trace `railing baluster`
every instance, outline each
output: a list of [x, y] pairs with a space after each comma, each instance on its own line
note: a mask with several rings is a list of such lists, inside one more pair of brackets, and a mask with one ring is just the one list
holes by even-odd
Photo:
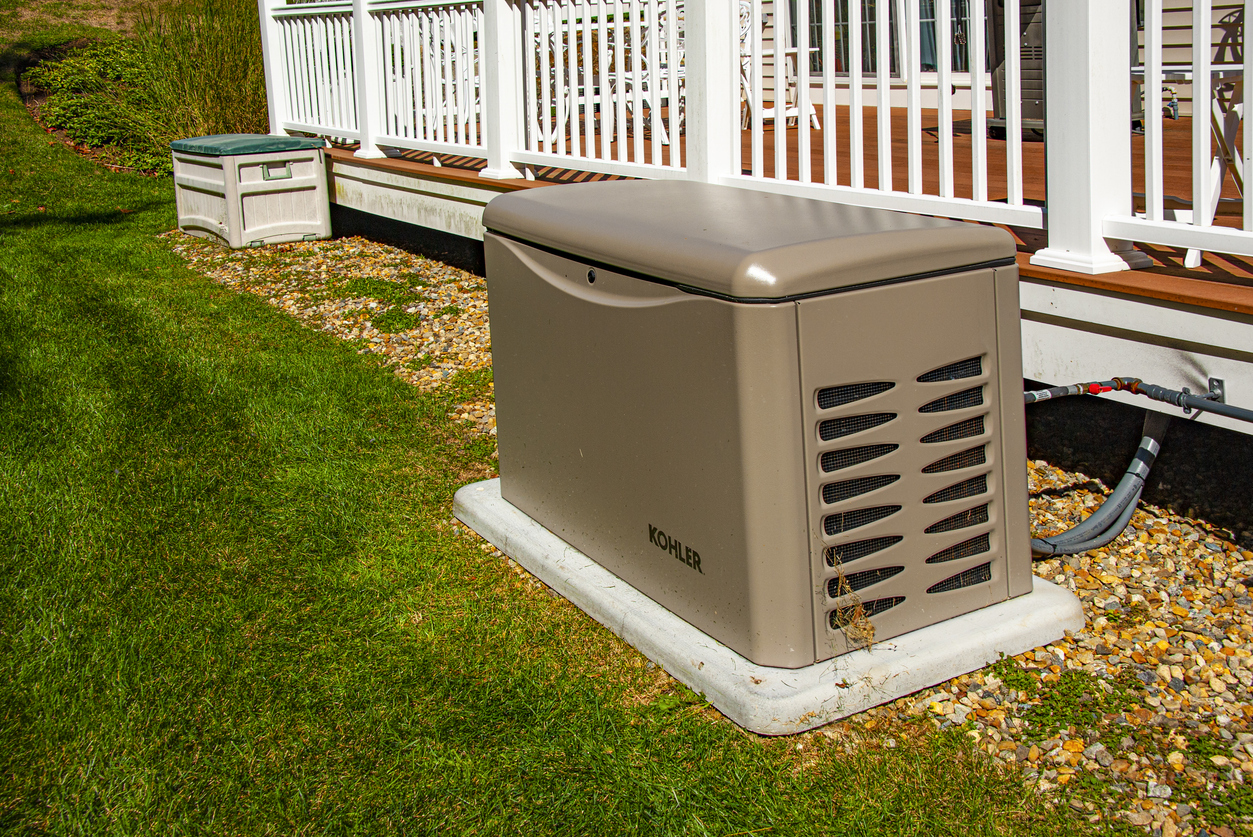
[[568, 70], [567, 80], [568, 88], [565, 98], [569, 105], [570, 151], [571, 156], [581, 156], [581, 134], [578, 116], [578, 53], [576, 12], [573, 4], [574, 0], [562, 0], [567, 42], [565, 51]]
[[357, 28], [355, 19], [351, 16], [346, 16], [343, 21], [347, 36], [346, 46], [349, 54], [348, 60], [349, 74], [348, 90], [349, 96], [349, 110], [351, 114], [351, 125], [355, 131], [361, 132], [363, 126], [358, 99], [356, 93], [361, 76], [361, 70], [357, 61], [356, 44]]
[[667, 27], [666, 68], [667, 80], [666, 89], [669, 93], [668, 104], [668, 126], [670, 142], [669, 151], [669, 163], [671, 167], [679, 167], [683, 164], [680, 139], [684, 104], [683, 95], [680, 85], [680, 65], [678, 32], [680, 24], [677, 0], [665, 0], [667, 11]]
[[890, 19], [890, 0], [876, 0], [876, 18], [875, 22], [876, 36], [877, 104], [878, 137], [877, 142], [879, 169], [878, 188], [883, 191], [893, 191], [891, 103], [890, 71], [891, 63]]
[[632, 93], [632, 126], [634, 162], [644, 163], [644, 144], [642, 126], [642, 98], [641, 80], [643, 73], [641, 11], [640, 0], [630, 0], [630, 33], [631, 63], [630, 74]]
[[312, 117], [315, 124], [319, 124], [326, 118], [325, 109], [325, 74], [322, 61], [322, 30], [323, 22], [322, 18], [311, 18], [310, 41], [312, 52], [311, 100], [312, 108]]
[[394, 13], [384, 12], [377, 16], [379, 23], [378, 29], [380, 34], [380, 63], [385, 82], [382, 87], [383, 96], [382, 121], [384, 128], [383, 133], [394, 135], [400, 134], [398, 122], [399, 113], [397, 89], [398, 71], [396, 58], [397, 44]]
[[1162, 65], [1163, 41], [1162, 0], [1146, 0], [1145, 16], [1144, 107], [1144, 131], [1145, 210], [1147, 219], [1157, 221], [1164, 220], [1163, 109], [1162, 104], [1163, 70]]
[[551, 99], [552, 87], [555, 81], [555, 71], [551, 53], [552, 39], [549, 31], [550, 19], [550, 7], [543, 5], [542, 0], [536, 0], [536, 12], [539, 24], [540, 40], [538, 44], [540, 55], [540, 79], [539, 83], [541, 103], [541, 116], [540, 146], [543, 153], [551, 153], [555, 130], [552, 124], [552, 111], [553, 103]]
[[470, 38], [469, 20], [466, 7], [458, 6], [452, 9], [454, 38], [453, 43], [456, 52], [457, 64], [456, 119], [458, 131], [458, 142], [470, 144], [470, 124], [472, 119], [471, 94], [470, 87], [472, 76], [473, 50]]
[[[795, 61], [797, 93], [796, 97], [798, 137], [797, 151], [798, 155], [798, 177], [800, 182], [811, 183], [811, 144], [809, 110], [810, 105], [809, 40], [809, 0], [797, 0], [797, 37]], [[783, 124], [786, 131], [786, 118]]]
[[780, 180], [788, 180], [786, 107], [787, 99], [786, 46], [790, 29], [789, 6], [787, 2], [775, 2], [775, 18], [773, 36], [773, 75], [774, 97], [773, 108], [774, 116], [773, 133], [775, 157], [775, 179]]
[[907, 0], [906, 9], [905, 41], [907, 54], [907, 153], [908, 189], [911, 194], [922, 194], [922, 177], [921, 146], [922, 140], [921, 109], [921, 56], [920, 52], [921, 30], [919, 0]]
[[1022, 167], [1021, 82], [1021, 42], [1020, 9], [1017, 2], [1005, 3], [1005, 48], [1006, 86], [1005, 97], [1006, 119], [1007, 196], [1009, 205], [1023, 205]]
[[[849, 20], [848, 59], [849, 85], [850, 185], [855, 188], [864, 188], [864, 126], [863, 122], [864, 92], [864, 79], [862, 71], [863, 50], [862, 29], [862, 0], [848, 0]], [[832, 131], [833, 127], [829, 123], [826, 130]]]
[[353, 82], [352, 64], [353, 60], [350, 19], [339, 15], [331, 18], [337, 45], [337, 59], [340, 67], [337, 76], [339, 87], [337, 97], [340, 107], [340, 127], [350, 130], [356, 127], [355, 110], [353, 106], [355, 86]]
[[935, 21], [937, 48], [937, 74], [940, 194], [944, 197], [954, 197], [953, 127], [952, 76], [952, 29], [950, 0], [935, 0]]
[[324, 116], [328, 124], [338, 125], [338, 86], [335, 74], [335, 52], [336, 48], [331, 18], [323, 16], [322, 21], [322, 33], [323, 57], [326, 87], [326, 94], [324, 106]]
[[988, 196], [986, 105], [986, 93], [987, 75], [985, 71], [985, 11], [984, 0], [970, 0], [971, 8], [968, 42], [968, 57], [970, 69], [971, 121], [972, 129], [972, 198], [977, 201], [986, 201]]
[[555, 153], [563, 155], [567, 154], [567, 128], [564, 36], [561, 21], [561, 0], [555, 0], [550, 6], [552, 33], [553, 67], [554, 74], [553, 101], [555, 108]]
[[294, 121], [305, 123], [307, 110], [305, 102], [306, 97], [304, 75], [307, 65], [302, 32], [304, 21], [300, 19], [286, 19], [283, 24], [289, 42], [290, 58], [289, 70], [292, 87], [292, 94], [290, 99]]
[[436, 81], [437, 55], [435, 51], [433, 33], [433, 11], [423, 10], [420, 18], [421, 38], [423, 57], [423, 72], [424, 104], [422, 112], [423, 139], [430, 142], [435, 142], [439, 134], [435, 115], [437, 111], [437, 92]]
[[[821, 24], [822, 41], [820, 55], [822, 71], [823, 105], [823, 181], [830, 185], [838, 184], [837, 128], [836, 83], [835, 71], [836, 63], [834, 3], [828, 3], [819, 7], [822, 11]], [[849, 7], [855, 6], [861, 0], [850, 0]]]
[[437, 32], [440, 43], [443, 84], [442, 95], [440, 100], [443, 129], [441, 141], [454, 142], [456, 137], [455, 124], [455, 113], [453, 103], [455, 78], [454, 71], [454, 50], [451, 36], [449, 15], [446, 8], [441, 8], [439, 15]]
[[1193, 0], [1192, 97], [1192, 221], [1195, 226], [1211, 226], [1210, 211], [1211, 199], [1215, 192], [1211, 178], [1211, 113], [1212, 107], [1211, 50], [1212, 9], [1211, 0]]
[[595, 63], [591, 35], [591, 21], [592, 7], [584, 0], [580, 0], [578, 7], [581, 20], [581, 48], [580, 53], [582, 57], [581, 78], [583, 112], [583, 128], [585, 140], [584, 146], [588, 157], [594, 157], [596, 149], [593, 100], [595, 79]]
[[594, 77], [599, 101], [600, 123], [600, 149], [599, 158], [609, 160], [611, 155], [612, 132], [606, 128], [612, 124], [612, 100], [611, 96], [608, 42], [608, 6], [605, 0], [596, 0], [596, 37], [597, 55], [596, 72]]
[[407, 135], [415, 139], [419, 139], [421, 98], [420, 75], [421, 70], [418, 34], [417, 36], [418, 16], [410, 10], [404, 17], [406, 39], [405, 43], [407, 82], [405, 105], [407, 113]]
[[647, 40], [644, 56], [646, 64], [643, 76], [647, 78], [648, 108], [649, 112], [648, 121], [651, 142], [650, 147], [651, 156], [649, 162], [654, 165], [661, 165], [661, 145], [664, 126], [659, 105], [658, 92], [660, 76], [658, 40], [659, 17], [658, 13], [660, 0], [646, 0]]
[[750, 47], [750, 103], [749, 116], [751, 120], [751, 170], [754, 177], [764, 177], [764, 120], [762, 115], [764, 108], [764, 33], [762, 0], [752, 0]]
[[523, 23], [522, 45], [520, 53], [523, 71], [523, 99], [526, 117], [525, 126], [525, 148], [530, 151], [540, 151], [538, 119], [538, 92], [536, 88], [536, 63], [541, 42], [538, 36], [534, 5], [530, 0], [525, 0], [522, 4]]
[[616, 111], [615, 122], [617, 149], [616, 159], [621, 162], [628, 160], [630, 155], [627, 126], [627, 90], [625, 70], [626, 32], [622, 0], [614, 0], [614, 31], [615, 37], [613, 54], [614, 68], [613, 87]]

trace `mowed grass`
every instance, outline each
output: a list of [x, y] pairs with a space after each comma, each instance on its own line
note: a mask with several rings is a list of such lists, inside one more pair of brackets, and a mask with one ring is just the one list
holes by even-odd
[[452, 491], [489, 467], [490, 445], [471, 440], [445, 417], [452, 404], [485, 391], [487, 375], [467, 376], [446, 392], [421, 396], [346, 344], [307, 330], [253, 298], [235, 295], [184, 269], [154, 236], [175, 224], [171, 181], [107, 173], [56, 144], [28, 121], [8, 77], [0, 97], [0, 832], [18, 834], [961, 834], [1088, 834], [1092, 827], [1046, 805], [1019, 780], [971, 752], [961, 732], [936, 734], [926, 725], [831, 738], [762, 739], [735, 728], [571, 606], [520, 578], [449, 525]]

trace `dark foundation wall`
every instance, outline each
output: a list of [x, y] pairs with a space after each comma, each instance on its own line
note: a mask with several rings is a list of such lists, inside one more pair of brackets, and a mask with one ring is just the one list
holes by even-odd
[[[1157, 461], [1147, 481], [1144, 500], [1190, 517], [1198, 517], [1231, 530], [1241, 545], [1253, 549], [1253, 436], [1194, 422], [1172, 408], [1174, 415]], [[1026, 407], [1028, 451], [1030, 459], [1042, 459], [1057, 467], [1099, 478], [1112, 488], [1125, 471], [1140, 440], [1145, 410], [1100, 398], [1079, 396], [1041, 402]], [[1044, 388], [1044, 384], [1027, 381], [1026, 389]]]
[[481, 276], [485, 276], [484, 248], [481, 241], [391, 219], [331, 203], [330, 211], [333, 237], [359, 236], [431, 258]]

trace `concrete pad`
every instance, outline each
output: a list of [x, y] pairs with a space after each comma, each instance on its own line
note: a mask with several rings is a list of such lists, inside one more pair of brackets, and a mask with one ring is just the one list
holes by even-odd
[[501, 497], [499, 478], [465, 486], [455, 494], [454, 515], [519, 564], [707, 700], [735, 723], [760, 734], [785, 735], [812, 729], [979, 668], [998, 659], [1001, 654], [1013, 655], [1054, 641], [1085, 624], [1080, 600], [1070, 592], [1038, 578], [1028, 594], [798, 670], [758, 666], [668, 611], [541, 526]]

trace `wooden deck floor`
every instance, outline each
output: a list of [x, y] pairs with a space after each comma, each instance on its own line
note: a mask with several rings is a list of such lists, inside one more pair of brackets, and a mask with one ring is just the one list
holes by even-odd
[[[1019, 243], [1019, 266], [1024, 277], [1253, 315], [1253, 259], [1207, 253], [1200, 268], [1191, 271], [1183, 266], [1184, 250], [1141, 244], [1140, 248], [1154, 260], [1153, 268], [1092, 276], [1030, 266], [1029, 256], [1046, 244], [1043, 230], [1011, 229]], [[1191, 120], [1187, 117], [1164, 122], [1165, 193], [1179, 205], [1191, 198]], [[423, 152], [407, 152], [398, 159], [359, 161], [386, 168], [397, 168], [440, 179], [482, 182], [477, 173], [485, 165], [481, 159], [440, 157], [441, 166], [434, 165], [435, 155]], [[1046, 198], [1044, 142], [1028, 138], [1022, 143], [1024, 200], [1041, 204]], [[972, 196], [970, 123], [963, 113], [954, 114], [954, 186], [958, 197]], [[923, 192], [938, 196], [938, 116], [935, 110], [922, 111]], [[894, 189], [905, 191], [908, 186], [907, 112], [903, 109], [892, 109], [892, 177]], [[555, 167], [535, 170], [535, 181], [492, 181], [497, 188], [513, 189], [608, 178], [576, 169]], [[1006, 141], [990, 139], [986, 143], [989, 163], [988, 196], [991, 201], [1006, 199]], [[863, 115], [864, 186], [878, 187], [877, 119], [874, 108], [866, 108]], [[839, 107], [835, 113], [837, 184], [850, 185], [848, 107]], [[823, 182], [824, 131], [832, 126], [820, 108], [821, 130], [810, 129], [812, 181]], [[1133, 192], [1144, 192], [1143, 134], [1133, 134]], [[799, 129], [794, 125], [788, 128], [786, 142], [788, 179], [798, 179]], [[763, 176], [774, 177], [774, 123], [762, 130]], [[752, 132], [741, 131], [742, 171], [751, 174]], [[1219, 224], [1238, 226], [1238, 218], [1223, 213], [1238, 212], [1238, 206], [1220, 208]], [[1223, 198], [1239, 198], [1230, 176], [1223, 187]], [[651, 162], [653, 146], [650, 139], [644, 143], [644, 161]], [[662, 146], [661, 162], [670, 163], [671, 146]], [[686, 158], [683, 135], [677, 138], [681, 160]], [[609, 158], [617, 158], [617, 145], [612, 144]], [[593, 136], [596, 150], [600, 150], [600, 135]], [[627, 147], [627, 158], [632, 159], [634, 147]], [[348, 155], [348, 150], [334, 150], [330, 153]]]

